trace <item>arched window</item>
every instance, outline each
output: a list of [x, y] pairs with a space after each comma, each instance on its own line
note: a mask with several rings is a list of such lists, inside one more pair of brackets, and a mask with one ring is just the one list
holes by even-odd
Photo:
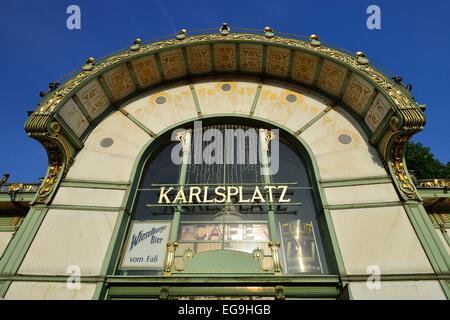
[[[323, 233], [311, 172], [299, 148], [285, 139], [277, 132], [250, 126], [223, 124], [178, 131], [178, 141], [166, 140], [161, 143], [159, 150], [151, 155], [144, 166], [132, 209], [132, 222], [128, 231], [128, 240], [124, 242], [119, 273], [157, 275], [162, 273], [167, 261], [165, 246], [168, 241], [176, 244], [171, 261], [174, 272], [189, 273], [205, 270], [227, 270], [234, 273], [248, 273], [249, 269], [238, 259], [245, 256], [257, 261], [261, 272], [291, 275], [312, 274], [329, 274], [329, 265], [324, 249]], [[219, 269], [214, 269], [213, 265], [220, 265]], [[137, 254], [130, 253], [138, 248]]]

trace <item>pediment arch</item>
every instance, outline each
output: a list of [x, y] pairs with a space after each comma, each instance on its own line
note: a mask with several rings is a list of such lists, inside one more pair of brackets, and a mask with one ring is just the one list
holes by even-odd
[[[394, 178], [399, 193], [404, 200], [417, 200], [416, 191], [407, 173], [403, 158], [403, 147], [411, 135], [422, 129], [426, 120], [420, 107], [405, 89], [376, 70], [362, 54], [352, 56], [316, 42], [276, 37], [268, 38], [263, 35], [231, 33], [225, 36], [220, 34], [201, 35], [146, 44], [136, 43], [128, 49], [96, 62], [91, 59], [83, 66], [81, 71], [45, 96], [25, 125], [29, 135], [41, 141], [48, 152], [50, 165], [46, 178], [37, 195], [36, 203], [49, 203], [58, 183], [68, 172], [78, 154], [87, 147], [87, 142], [102, 124], [112, 118], [125, 118], [132, 121], [151, 137], [159, 134], [150, 128], [141, 126], [141, 121], [127, 108], [132, 100], [147, 92], [157, 92], [167, 88], [171, 90], [183, 90], [192, 99], [190, 109], [192, 118], [206, 118], [213, 105], [206, 102], [202, 110], [202, 90], [221, 90], [211, 78], [228, 80], [231, 84], [230, 90], [240, 90], [232, 85], [242, 83], [241, 77], [253, 79], [246, 88], [249, 97], [242, 95], [248, 117], [272, 118], [283, 115], [279, 112], [258, 114], [262, 110], [258, 105], [268, 88], [275, 92], [277, 87], [282, 91], [294, 87], [302, 89], [292, 91], [293, 96], [304, 90], [303, 98], [318, 95], [328, 102], [307, 129], [299, 125], [296, 134], [307, 136], [313, 126], [333, 116], [336, 121], [345, 118], [353, 125], [347, 129], [360, 127], [366, 137], [367, 149], [376, 148], [379, 157]], [[232, 113], [243, 112], [236, 109]]]

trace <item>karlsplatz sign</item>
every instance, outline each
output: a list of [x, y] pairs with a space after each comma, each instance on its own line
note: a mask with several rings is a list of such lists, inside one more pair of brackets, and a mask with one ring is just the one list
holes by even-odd
[[238, 204], [271, 203], [290, 203], [290, 198], [287, 198], [288, 190], [288, 185], [271, 185], [259, 186], [257, 185], [250, 188], [250, 190], [246, 189], [242, 186], [219, 186], [215, 187], [205, 186], [201, 187], [197, 186], [179, 187], [180, 188], [161, 186], [159, 190], [158, 204], [214, 204], [231, 203], [232, 199], [236, 199]]
[[166, 254], [166, 242], [167, 244], [171, 222], [161, 221], [133, 221], [131, 225], [124, 253], [120, 267], [123, 269], [130, 269], [134, 268], [143, 269], [162, 269], [163, 267]]

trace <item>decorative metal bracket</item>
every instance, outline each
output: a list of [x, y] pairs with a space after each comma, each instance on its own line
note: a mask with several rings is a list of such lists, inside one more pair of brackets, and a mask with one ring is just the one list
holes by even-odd
[[166, 258], [164, 264], [164, 275], [166, 276], [171, 275], [171, 273], [173, 266], [175, 256], [175, 252], [178, 245], [178, 242], [168, 241], [167, 245], [167, 251]]
[[174, 261], [173, 266], [173, 270], [180, 272], [180, 271], [184, 271], [186, 268], [190, 259], [194, 256], [194, 252], [190, 249], [188, 249], [184, 251], [182, 259], [183, 259], [183, 264], [179, 269], [175, 264], [175, 258]]
[[275, 242], [270, 241], [268, 244], [269, 247], [272, 253], [273, 263], [273, 268], [275, 273], [277, 274], [281, 273], [281, 264], [279, 254], [280, 244], [281, 243], [277, 241]]
[[264, 265], [264, 250], [258, 247], [257, 249], [253, 250], [252, 255], [255, 260], [259, 263], [259, 266], [262, 271], [268, 271], [271, 269], [269, 268], [265, 268]]

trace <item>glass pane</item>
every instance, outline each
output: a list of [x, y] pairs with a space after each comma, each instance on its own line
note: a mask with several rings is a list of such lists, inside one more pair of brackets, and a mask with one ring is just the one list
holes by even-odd
[[[133, 211], [134, 219], [141, 220], [172, 220], [174, 211], [172, 207], [154, 206], [158, 200], [160, 187], [159, 184], [177, 184], [179, 179], [180, 167], [182, 166], [174, 164], [171, 158], [171, 153], [177, 142], [171, 142], [166, 145], [152, 158], [148, 161], [143, 170], [141, 182], [137, 191], [135, 205]], [[153, 207], [148, 207], [149, 204]]]
[[318, 212], [315, 201], [305, 160], [301, 157], [285, 142], [280, 142], [280, 168], [278, 172], [272, 176], [273, 181], [280, 183], [294, 183], [289, 185], [287, 197], [289, 197], [292, 203], [300, 203], [300, 205], [282, 206], [278, 206], [275, 211], [275, 219], [277, 227], [277, 236], [280, 240], [281, 244], [281, 256], [283, 273], [292, 274], [308, 273], [311, 274], [325, 274], [329, 272], [325, 255], [323, 251], [321, 232], [319, 227]]

